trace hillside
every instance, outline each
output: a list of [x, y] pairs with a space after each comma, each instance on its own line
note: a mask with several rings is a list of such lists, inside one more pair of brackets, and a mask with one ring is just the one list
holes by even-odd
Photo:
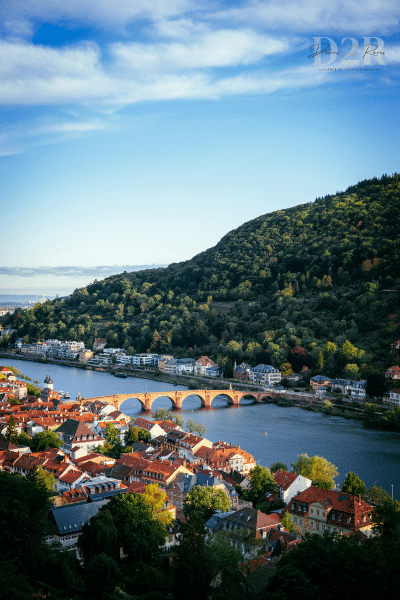
[[400, 182], [396, 174], [361, 182], [336, 195], [319, 198], [312, 202], [261, 216], [228, 233], [216, 246], [187, 261], [163, 268], [119, 274], [77, 290], [68, 298], [37, 305], [31, 310], [18, 310], [11, 318], [3, 317], [3, 323], [10, 322], [25, 339], [51, 338], [84, 340], [89, 347], [96, 337], [106, 337], [109, 345], [123, 347], [132, 352], [154, 351], [189, 356], [210, 355], [231, 372], [233, 361], [264, 362], [279, 367], [289, 361], [296, 371], [304, 365], [331, 376], [345, 374], [346, 364], [357, 365], [359, 376], [365, 376], [372, 368], [382, 369], [399, 360], [390, 351], [390, 343], [400, 337], [399, 309], [400, 229]]

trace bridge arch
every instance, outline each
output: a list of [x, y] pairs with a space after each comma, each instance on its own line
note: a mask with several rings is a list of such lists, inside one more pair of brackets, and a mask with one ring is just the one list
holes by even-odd
[[145, 403], [140, 397], [133, 395], [128, 398], [125, 398], [121, 400], [118, 402], [119, 406], [118, 410], [122, 411], [122, 405], [123, 405], [127, 402], [136, 400], [140, 404], [141, 410], [145, 410]]
[[[258, 398], [255, 394], [249, 393], [244, 393], [241, 397], [239, 403], [243, 400], [252, 400], [252, 403], [254, 403], [258, 402]], [[245, 404], [249, 404], [249, 402], [245, 402]]]
[[170, 392], [158, 392], [160, 393], [155, 393], [151, 394], [150, 406], [149, 410], [153, 410], [153, 404], [158, 400], [163, 398], [167, 398], [171, 401], [172, 408], [180, 408], [180, 406], [177, 406], [176, 398], [174, 394]]
[[182, 406], [185, 401], [186, 400], [191, 397], [194, 397], [200, 401], [200, 406], [202, 407], [206, 407], [205, 398], [205, 394], [200, 392], [199, 390], [190, 391], [190, 389], [182, 398], [180, 402], [181, 408], [184, 406]]

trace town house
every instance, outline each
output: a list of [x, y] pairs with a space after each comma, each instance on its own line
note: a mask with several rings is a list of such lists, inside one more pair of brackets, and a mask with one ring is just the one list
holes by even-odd
[[302, 535], [307, 532], [321, 535], [326, 531], [344, 535], [360, 531], [368, 536], [372, 535], [373, 524], [371, 514], [373, 507], [362, 500], [360, 496], [355, 497], [340, 491], [327, 490], [313, 486], [294, 497], [288, 505], [288, 510], [293, 519], [293, 523], [301, 529]]
[[293, 497], [300, 492], [304, 491], [313, 485], [311, 480], [296, 473], [290, 473], [282, 470], [278, 470], [273, 474], [278, 490], [279, 499], [283, 500], [287, 505]]

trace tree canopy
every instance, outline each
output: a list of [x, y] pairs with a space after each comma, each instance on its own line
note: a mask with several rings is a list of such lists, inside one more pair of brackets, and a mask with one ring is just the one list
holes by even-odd
[[186, 496], [184, 500], [183, 511], [185, 517], [189, 517], [194, 512], [199, 515], [200, 515], [204, 522], [208, 520], [216, 510], [220, 510], [224, 512], [228, 511], [231, 505], [231, 501], [227, 495], [223, 490], [214, 487], [194, 486], [190, 492]]
[[111, 514], [115, 526], [118, 532], [118, 539], [119, 547], [123, 549], [124, 554], [131, 563], [140, 560], [149, 561], [152, 556], [165, 541], [167, 533], [165, 527], [160, 520], [154, 517], [151, 506], [141, 494], [125, 493], [114, 496], [107, 505], [107, 508]]
[[269, 581], [266, 596], [269, 600], [301, 600], [305, 598], [316, 600], [323, 598], [327, 600], [337, 600], [337, 598], [362, 598], [368, 600], [373, 600], [373, 598], [400, 594], [400, 580], [397, 574], [397, 559], [395, 555], [400, 549], [399, 544], [391, 547], [392, 553], [382, 552], [380, 538], [370, 538], [361, 546], [354, 538], [342, 536], [338, 537], [325, 531], [322, 536], [310, 535], [297, 547], [283, 555], [277, 565], [275, 573]]
[[43, 451], [49, 448], [54, 448], [59, 449], [63, 443], [61, 438], [54, 432], [50, 430], [44, 430], [46, 431], [36, 433], [33, 437], [31, 443], [31, 448], [33, 452]]
[[318, 456], [310, 457], [305, 453], [298, 455], [298, 459], [295, 463], [291, 464], [292, 470], [310, 479], [314, 485], [330, 490], [334, 488], [335, 482], [334, 480], [339, 474], [335, 466], [324, 458]]
[[252, 469], [250, 473], [250, 491], [246, 495], [253, 503], [255, 506], [265, 499], [265, 495], [269, 492], [273, 494], [277, 492], [277, 486], [274, 477], [269, 469], [260, 465], [258, 465]]
[[354, 473], [350, 471], [347, 475], [342, 485], [342, 491], [354, 496], [364, 495], [366, 491], [366, 487], [364, 482]]

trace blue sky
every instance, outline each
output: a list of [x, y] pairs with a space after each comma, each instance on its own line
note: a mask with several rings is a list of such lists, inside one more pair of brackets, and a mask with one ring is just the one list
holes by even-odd
[[236, 1], [152, 0], [13, 0], [0, 7], [0, 174], [3, 238], [0, 277], [0, 293], [65, 293], [94, 279], [98, 264], [121, 270], [118, 265], [157, 265], [186, 260], [215, 244], [229, 231], [262, 214], [314, 200], [318, 196], [341, 191], [360, 180], [399, 170], [399, 81], [400, 47], [398, 2], [380, 0], [352, 1], [324, 0]]

